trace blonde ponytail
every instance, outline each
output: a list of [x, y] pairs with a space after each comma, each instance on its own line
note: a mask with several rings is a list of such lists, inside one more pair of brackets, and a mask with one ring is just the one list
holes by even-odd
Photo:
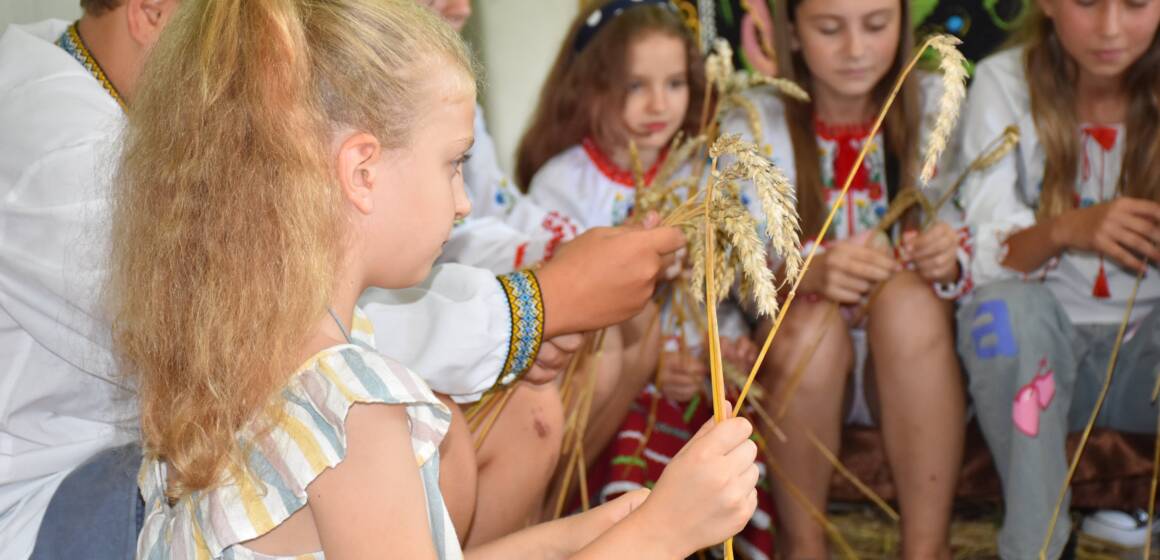
[[171, 471], [170, 498], [218, 484], [227, 467], [240, 461], [236, 434], [263, 415], [292, 372], [307, 331], [325, 311], [333, 289], [344, 227], [329, 157], [330, 136], [341, 126], [372, 132], [388, 147], [409, 143], [415, 116], [425, 109], [425, 73], [430, 66], [452, 67], [472, 76], [470, 57], [457, 34], [412, 0], [185, 0], [150, 57], [131, 107], [126, 142], [115, 193], [109, 297], [114, 320], [114, 341], [125, 371], [139, 386], [144, 445], [147, 455], [165, 460]]

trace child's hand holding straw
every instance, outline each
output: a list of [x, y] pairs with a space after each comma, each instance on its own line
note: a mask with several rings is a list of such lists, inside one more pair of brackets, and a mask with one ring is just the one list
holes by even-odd
[[926, 281], [946, 284], [951, 284], [957, 281], [961, 272], [959, 268], [957, 254], [959, 243], [958, 235], [947, 223], [939, 221], [923, 232], [908, 231], [903, 234], [900, 252], [905, 262], [914, 266], [914, 270]]
[[803, 278], [801, 289], [805, 292], [821, 294], [830, 300], [842, 304], [856, 304], [862, 301], [876, 285], [890, 278], [898, 267], [894, 259], [888, 243], [868, 242], [868, 237], [875, 234], [872, 230], [847, 240], [838, 241], [828, 246], [824, 253], [819, 253], [812, 267], [807, 270]]
[[754, 463], [758, 447], [749, 439], [753, 428], [745, 418], [730, 418], [720, 423], [709, 420], [669, 463], [652, 492], [639, 507], [606, 533], [599, 543], [584, 549], [574, 559], [618, 558], [625, 548], [613, 548], [615, 542], [646, 542], [646, 546], [635, 545], [633, 558], [646, 559], [685, 558], [704, 548], [718, 544], [741, 530], [756, 510], [758, 469]]

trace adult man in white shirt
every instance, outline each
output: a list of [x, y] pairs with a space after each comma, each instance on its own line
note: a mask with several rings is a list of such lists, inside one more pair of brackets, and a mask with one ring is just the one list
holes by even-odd
[[[131, 98], [142, 59], [175, 6], [175, 1], [127, 0], [136, 6], [121, 18], [85, 17], [74, 31], [81, 36], [106, 36], [110, 39], [92, 44], [92, 51], [67, 50], [56, 43], [69, 36], [66, 23], [52, 21], [8, 29], [0, 39], [0, 558], [28, 557], [43, 513], [61, 480], [78, 465], [97, 452], [132, 439], [136, 429], [133, 396], [116, 377], [103, 321], [97, 309], [104, 235], [100, 218], [107, 211], [103, 180], [123, 117], [121, 101]], [[80, 60], [88, 56], [103, 60], [104, 84]], [[87, 13], [104, 15], [103, 2], [85, 1]]]

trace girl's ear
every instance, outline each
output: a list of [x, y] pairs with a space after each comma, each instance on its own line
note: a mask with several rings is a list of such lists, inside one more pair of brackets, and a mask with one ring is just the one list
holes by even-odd
[[1053, 18], [1055, 9], [1055, 0], [1036, 0], [1037, 3], [1044, 16], [1050, 19]]
[[344, 139], [339, 147], [337, 155], [337, 168], [339, 185], [344, 198], [358, 211], [364, 214], [370, 214], [374, 209], [374, 190], [384, 188], [385, 178], [382, 174], [380, 164], [384, 155], [382, 146], [376, 137], [364, 132], [357, 132]]

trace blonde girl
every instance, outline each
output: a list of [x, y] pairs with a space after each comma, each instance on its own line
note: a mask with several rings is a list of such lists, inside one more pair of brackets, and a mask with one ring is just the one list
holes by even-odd
[[[1054, 527], [1048, 527], [1067, 467], [1064, 442], [1069, 431], [1081, 430], [1092, 412], [1108, 367], [1116, 334], [1138, 274], [1143, 275], [1108, 395], [1096, 425], [1133, 432], [1154, 432], [1157, 408], [1149, 400], [1160, 355], [1160, 286], [1155, 265], [1160, 257], [1160, 158], [1160, 114], [1155, 95], [1160, 69], [1160, 2], [1153, 0], [1042, 0], [1033, 3], [1015, 46], [980, 63], [965, 112], [959, 160], [972, 161], [1007, 125], [1020, 127], [1020, 149], [963, 186], [966, 218], [977, 239], [973, 270], [980, 287], [959, 313], [958, 342], [981, 427], [994, 456], [1004, 489], [1005, 517], [998, 543], [1002, 558], [1036, 558], [1050, 529], [1047, 558], [1058, 558], [1067, 543], [1070, 525], [1066, 499]], [[1153, 521], [1147, 519], [1136, 533], [1141, 541]]]
[[[449, 412], [417, 375], [371, 349], [372, 329], [354, 303], [367, 286], [395, 288], [416, 284], [427, 275], [456, 218], [469, 212], [459, 170], [472, 142], [474, 88], [470, 60], [456, 34], [412, 0], [186, 0], [151, 58], [130, 122], [116, 199], [110, 290], [117, 348], [139, 388], [145, 461], [139, 478], [148, 509], [137, 555], [152, 558], [353, 558], [357, 557], [454, 558], [463, 557], [438, 484], [440, 445], [448, 430]], [[471, 557], [604, 557], [630, 546], [656, 558], [679, 558], [738, 529], [753, 509], [753, 453], [744, 421], [707, 427], [678, 461], [683, 466], [647, 499], [639, 493], [589, 513], [513, 535], [469, 553]], [[683, 514], [696, 509], [712, 511], [706, 517]]]

